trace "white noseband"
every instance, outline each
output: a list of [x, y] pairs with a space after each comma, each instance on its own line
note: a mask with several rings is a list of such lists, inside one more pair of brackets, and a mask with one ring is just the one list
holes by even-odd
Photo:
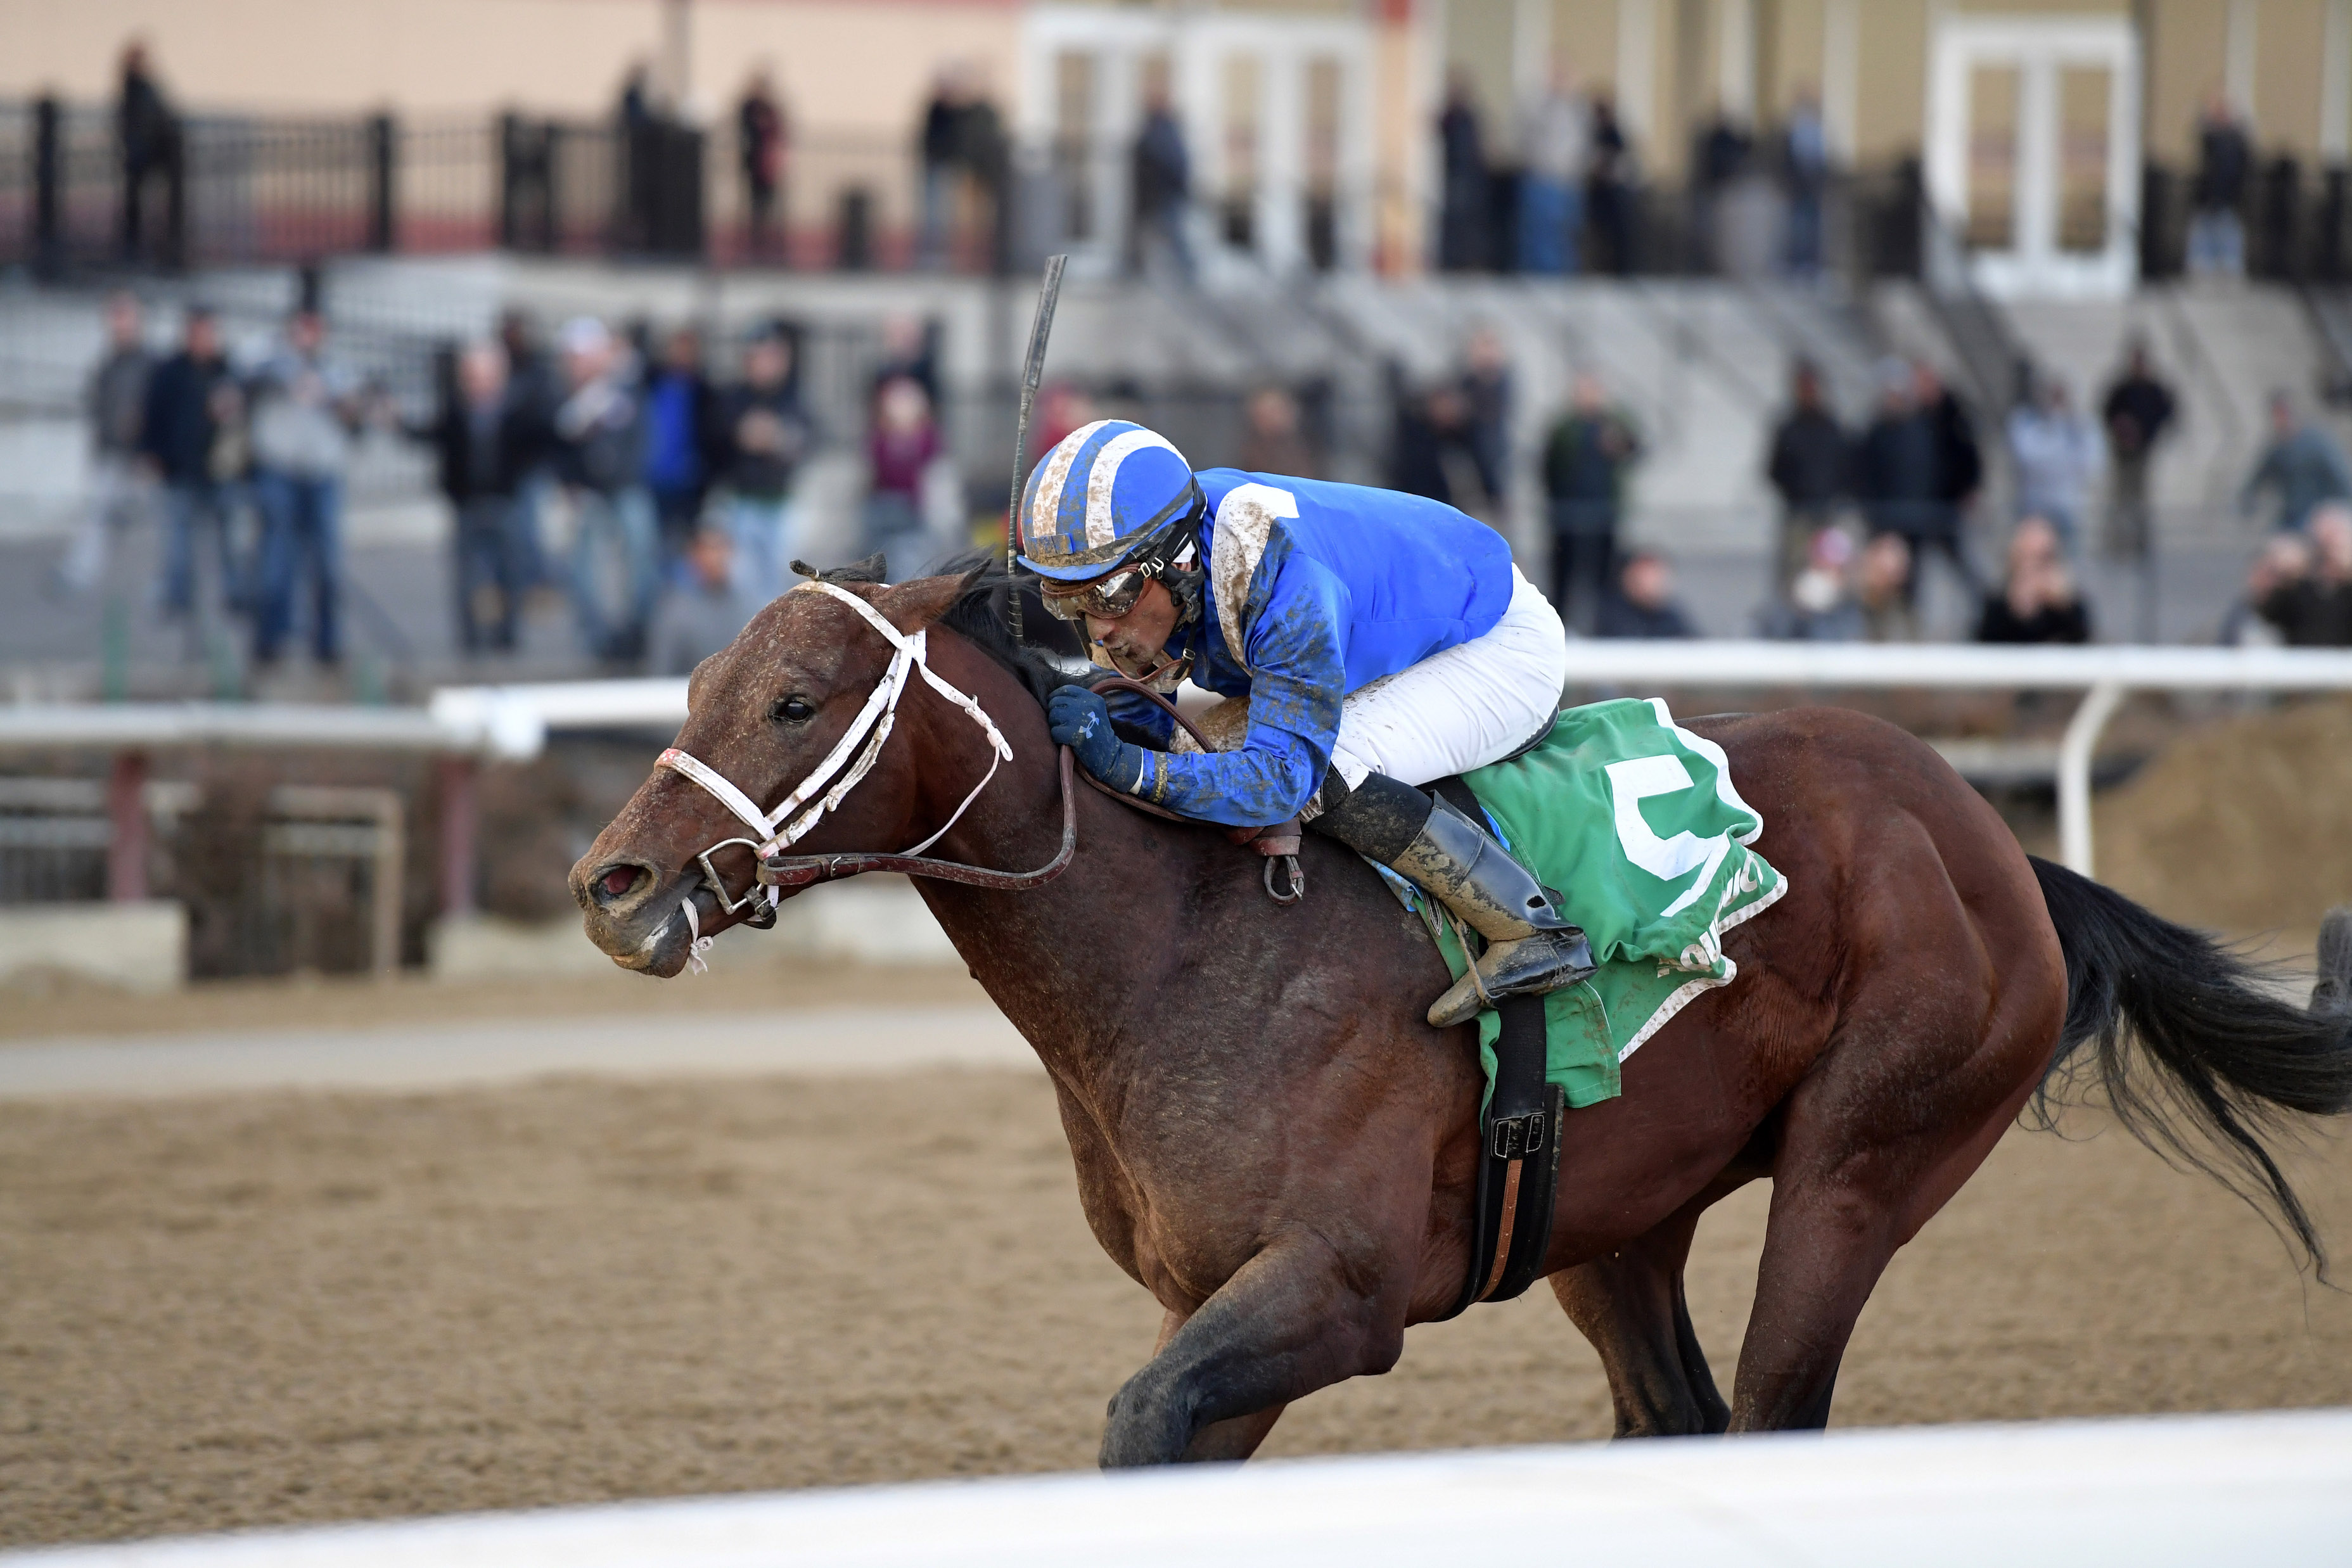
[[[939, 677], [927, 664], [927, 631], [903, 633], [863, 599], [833, 583], [812, 580], [791, 591], [822, 591], [853, 609], [894, 646], [891, 663], [856, 718], [831, 751], [772, 811], [763, 811], [740, 789], [702, 761], [674, 747], [664, 751], [656, 762], [696, 782], [728, 807], [757, 837], [722, 839], [697, 854], [707, 882], [723, 913], [735, 914], [757, 897], [757, 885], [731, 902], [709, 857], [719, 848], [743, 843], [761, 860], [791, 844], [815, 827], [872, 770], [893, 727], [898, 706], [911, 674], [919, 672], [927, 684], [966, 713], [986, 734], [993, 751], [988, 771], [939, 831], [902, 853], [920, 854], [951, 829], [1013, 753], [1000, 730], [975, 699]], [[716, 938], [701, 935], [691, 894], [681, 903], [692, 936], [688, 964], [698, 974], [708, 967], [704, 956]], [[781, 898], [780, 888], [767, 889], [772, 908]], [[854, 751], [857, 755], [845, 772], [840, 771]]]

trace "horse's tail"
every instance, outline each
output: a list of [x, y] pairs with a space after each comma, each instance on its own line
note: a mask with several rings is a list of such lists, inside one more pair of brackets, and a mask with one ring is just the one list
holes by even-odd
[[2326, 1279], [2326, 1253], [2309, 1215], [2268, 1146], [2289, 1129], [2287, 1112], [2326, 1117], [2352, 1109], [2352, 910], [2331, 914], [2320, 941], [2321, 977], [2308, 1011], [2282, 1000], [2259, 969], [2204, 936], [2161, 919], [2111, 889], [2035, 857], [2032, 864], [2062, 946], [2069, 998], [2060, 1045], [2035, 1098], [2035, 1113], [2046, 1126], [2053, 1100], [2079, 1077], [2093, 1080], [2122, 1126], [2168, 1161], [2211, 1175], [2283, 1224]]

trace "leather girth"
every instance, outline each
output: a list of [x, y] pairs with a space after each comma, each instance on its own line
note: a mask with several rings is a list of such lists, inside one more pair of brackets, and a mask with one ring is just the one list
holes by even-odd
[[[1461, 1294], [1444, 1318], [1456, 1317], [1477, 1301], [1510, 1301], [1525, 1291], [1538, 1275], [1549, 1247], [1554, 1215], [1564, 1103], [1561, 1088], [1547, 1082], [1545, 998], [1541, 996], [1507, 997], [1497, 1006], [1500, 1022], [1495, 1086], [1480, 1124], [1481, 1155], [1475, 1188], [1472, 1260]], [[1432, 789], [1479, 822], [1485, 820], [1475, 795], [1458, 776], [1439, 780]]]

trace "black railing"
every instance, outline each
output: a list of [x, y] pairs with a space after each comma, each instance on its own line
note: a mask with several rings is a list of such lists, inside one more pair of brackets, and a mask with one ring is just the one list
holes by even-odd
[[[654, 115], [630, 121], [551, 119], [511, 112], [488, 119], [184, 117], [134, 164], [123, 156], [108, 108], [47, 99], [0, 103], [0, 260], [48, 276], [117, 265], [173, 269], [379, 252], [435, 253], [489, 248], [847, 270], [930, 268], [971, 273], [1021, 269], [1049, 250], [1089, 244], [1127, 250], [1115, 223], [1123, 150], [1095, 144], [1017, 146], [984, 165], [926, 168], [911, 139], [795, 134], [772, 169], [773, 184], [756, 193], [731, 119], [708, 130]], [[1655, 277], [1780, 270], [1790, 263], [1782, 237], [1798, 193], [1763, 168], [1708, 191], [1654, 185], [1628, 189], [1615, 204], [1590, 202], [1582, 252], [1587, 270]], [[2352, 282], [2352, 175], [2279, 157], [2261, 165], [2242, 205], [2248, 269], [2254, 277], [2327, 284]], [[1923, 203], [1916, 161], [1838, 175], [1819, 191], [1817, 266], [1853, 280], [1921, 274]], [[1295, 192], [1297, 259], [1321, 271], [1365, 260], [1372, 210], [1390, 192], [1322, 183]], [[2187, 175], [2156, 161], [2142, 172], [2141, 273], [2161, 278], [2181, 270], [2190, 214]], [[1466, 258], [1478, 272], [1514, 270], [1516, 176], [1499, 171], [1483, 205], [1488, 221]], [[1199, 193], [1202, 238], [1265, 252], [1255, 190]]]

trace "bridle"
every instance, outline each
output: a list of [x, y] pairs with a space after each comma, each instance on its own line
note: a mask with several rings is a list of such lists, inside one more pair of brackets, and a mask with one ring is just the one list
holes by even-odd
[[[881, 870], [1009, 891], [1034, 888], [1058, 876], [1074, 855], [1076, 838], [1072, 753], [1060, 747], [1059, 779], [1064, 809], [1063, 840], [1057, 855], [1045, 866], [1028, 873], [1009, 873], [929, 858], [923, 854], [955, 825], [1013, 752], [997, 726], [976, 700], [940, 677], [928, 664], [927, 629], [903, 633], [863, 599], [829, 581], [803, 583], [792, 591], [819, 591], [852, 608], [894, 647], [891, 662], [854, 721], [831, 750], [772, 810], [763, 811], [751, 798], [714, 768], [675, 746], [665, 750], [656, 761], [696, 783], [720, 801], [758, 837], [733, 837], [715, 841], [695, 856], [721, 913], [734, 916], [755, 904], [763, 886], [768, 910], [779, 905], [783, 890]], [[911, 675], [916, 674], [982, 727], [992, 749], [988, 770], [942, 826], [903, 852], [787, 856], [779, 852], [814, 829], [872, 771], [890, 734]], [[755, 884], [740, 898], [730, 899], [710, 856], [738, 843], [748, 847], [759, 862]], [[702, 935], [691, 891], [680, 903], [691, 934], [689, 965], [700, 973], [716, 934]]]

